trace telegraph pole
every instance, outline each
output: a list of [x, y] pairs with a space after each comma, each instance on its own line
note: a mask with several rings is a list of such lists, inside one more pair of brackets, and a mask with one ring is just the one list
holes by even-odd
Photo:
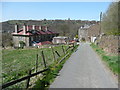
[[102, 15], [102, 11], [100, 14], [100, 27], [99, 36], [101, 33], [101, 25]]

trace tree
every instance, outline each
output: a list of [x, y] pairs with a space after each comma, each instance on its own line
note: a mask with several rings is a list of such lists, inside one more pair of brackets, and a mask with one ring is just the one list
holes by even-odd
[[78, 38], [78, 35], [76, 35], [75, 38]]
[[23, 49], [26, 44], [24, 43], [26, 42], [20, 41], [19, 40], [20, 48], [22, 48]]
[[101, 26], [103, 32], [107, 34], [114, 35], [120, 35], [120, 33], [118, 31], [118, 19], [119, 21], [118, 16], [118, 7], [120, 4], [117, 3], [119, 2], [115, 2], [111, 3], [107, 11], [105, 11], [107, 12], [103, 14], [102, 21], [102, 25], [101, 23], [102, 28]]
[[14, 45], [13, 41], [10, 41], [9, 44], [12, 48]]
[[63, 24], [60, 26], [60, 30], [62, 31], [63, 36], [66, 36], [67, 33], [69, 33], [69, 29], [70, 29], [68, 25], [67, 24]]

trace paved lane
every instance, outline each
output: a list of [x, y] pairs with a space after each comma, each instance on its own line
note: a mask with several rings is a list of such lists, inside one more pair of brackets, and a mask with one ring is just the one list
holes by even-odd
[[97, 54], [93, 51], [89, 44], [85, 43], [81, 43], [76, 52], [74, 52], [64, 65], [64, 66], [60, 72], [60, 76], [57, 76], [57, 77], [50, 87], [51, 88], [117, 88], [117, 85], [113, 77], [112, 76], [104, 66]]

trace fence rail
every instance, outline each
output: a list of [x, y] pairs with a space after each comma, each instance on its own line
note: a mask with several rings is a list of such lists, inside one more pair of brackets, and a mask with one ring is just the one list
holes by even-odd
[[[31, 71], [30, 69], [28, 75], [19, 79], [8, 82], [9, 83], [2, 84], [2, 89], [3, 89], [7, 87], [11, 86], [17, 83], [22, 81], [27, 80], [26, 87], [27, 89], [29, 86], [30, 78], [35, 76], [48, 70], [50, 69], [48, 68], [47, 67], [45, 57], [43, 51], [41, 51], [42, 57], [44, 64], [45, 69], [40, 71], [37, 70], [38, 66], [39, 68], [38, 63], [38, 55], [37, 53], [36, 67], [31, 69]], [[65, 56], [60, 60], [59, 59], [58, 64], [62, 62], [70, 53], [67, 53], [67, 51], [72, 47], [68, 47], [66, 50], [66, 53], [63, 47], [62, 45], [62, 49]], [[61, 55], [57, 52], [59, 51], [54, 51], [52, 47], [51, 50], [52, 48], [53, 58], [55, 61], [55, 52], [60, 58]], [[31, 75], [32, 70], [35, 70], [36, 68], [36, 72], [32, 74]], [[72, 50], [72, 52], [74, 48], [74, 44]]]
[[48, 70], [50, 70], [48, 68], [43, 70], [32, 74], [19, 79], [6, 83], [2, 85], [2, 89], [10, 86], [22, 81], [30, 78], [39, 74]]

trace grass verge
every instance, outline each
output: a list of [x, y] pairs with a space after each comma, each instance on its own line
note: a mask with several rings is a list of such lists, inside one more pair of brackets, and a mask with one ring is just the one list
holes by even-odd
[[[38, 88], [42, 90], [44, 90], [48, 89], [51, 83], [55, 80], [56, 76], [58, 76], [59, 71], [61, 70], [64, 64], [75, 50], [76, 50], [78, 46], [75, 46], [74, 50], [70, 51], [68, 56], [60, 63], [59, 64], [56, 62], [52, 64], [48, 67], [50, 69], [48, 71], [43, 73], [44, 75], [45, 76], [41, 79], [37, 80], [36, 85], [32, 88]], [[63, 58], [62, 56], [61, 58]], [[60, 60], [61, 60], [61, 59], [60, 58]]]
[[116, 55], [112, 56], [106, 54], [108, 53], [104, 51], [96, 45], [92, 43], [91, 46], [97, 53], [99, 56], [100, 54], [101, 59], [105, 62], [112, 72], [116, 75], [120, 74], [119, 62], [118, 58], [119, 60], [120, 56]]

